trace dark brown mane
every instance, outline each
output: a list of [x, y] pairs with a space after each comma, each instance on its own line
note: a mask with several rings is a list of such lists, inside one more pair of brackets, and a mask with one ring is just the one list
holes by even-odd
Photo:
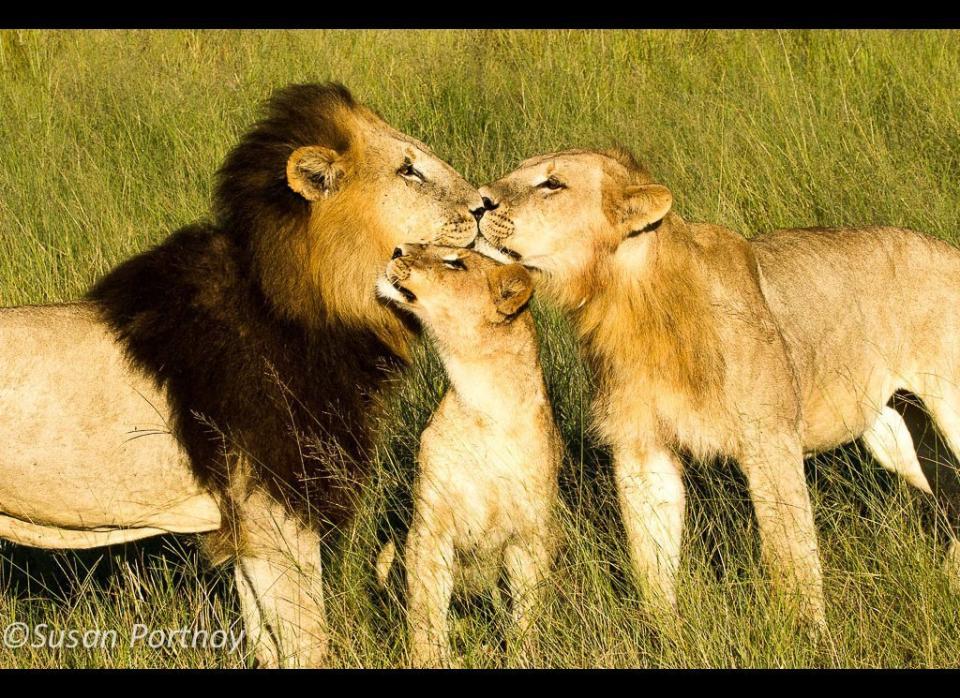
[[284, 175], [287, 156], [299, 145], [320, 143], [340, 150], [349, 147], [349, 132], [342, 122], [346, 109], [361, 109], [340, 85], [297, 85], [283, 89], [269, 101], [266, 117], [247, 132], [219, 170], [214, 209], [216, 223], [187, 225], [153, 248], [121, 263], [97, 282], [87, 295], [118, 339], [131, 363], [164, 390], [172, 410], [171, 430], [187, 454], [199, 482], [226, 495], [235, 494], [241, 461], [246, 461], [253, 482], [318, 526], [341, 525], [353, 512], [356, 491], [369, 467], [370, 419], [377, 391], [403, 362], [373, 328], [333, 318], [319, 331], [286, 314], [268, 298], [257, 272], [260, 240], [307, 233], [308, 204], [288, 188]]
[[285, 178], [285, 165], [292, 152], [300, 146], [319, 145], [344, 153], [350, 146], [352, 133], [342, 116], [358, 107], [348, 90], [339, 83], [320, 84], [294, 84], [279, 90], [267, 101], [263, 118], [246, 133], [228, 155], [217, 174], [217, 184], [214, 197], [214, 211], [219, 227], [233, 236], [244, 246], [259, 234], [275, 234], [277, 230], [298, 229], [306, 224], [309, 213], [309, 203], [290, 189]]

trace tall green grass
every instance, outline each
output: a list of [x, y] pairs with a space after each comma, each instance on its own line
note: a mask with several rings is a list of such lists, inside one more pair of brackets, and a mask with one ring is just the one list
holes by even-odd
[[[339, 79], [397, 127], [423, 139], [475, 184], [494, 179], [531, 154], [564, 147], [622, 144], [634, 149], [675, 195], [676, 209], [688, 219], [711, 220], [747, 234], [782, 226], [886, 223], [913, 227], [960, 242], [960, 34], [954, 32], [380, 31], [268, 32], [149, 31], [11, 32], [0, 34], [0, 304], [42, 303], [78, 297], [97, 276], [180, 225], [206, 215], [214, 170], [271, 90], [288, 82]], [[587, 435], [589, 383], [563, 319], [537, 305], [548, 386], [570, 451], [562, 473], [565, 506], [564, 544], [542, 623], [543, 646], [536, 662], [546, 666], [957, 666], [960, 655], [960, 605], [939, 568], [944, 538], [931, 502], [888, 475], [854, 448], [819, 458], [809, 468], [824, 565], [830, 632], [816, 647], [794, 632], [768, 593], [743, 482], [732, 467], [690, 465], [688, 531], [680, 593], [683, 621], [674, 638], [655, 633], [630, 583], [607, 459]], [[15, 620], [61, 628], [129, 628], [138, 621], [161, 627], [225, 628], [240, 621], [229, 573], [205, 570], [192, 543], [170, 540], [106, 551], [54, 554], [7, 546], [0, 548], [0, 626]], [[330, 543], [325, 560], [335, 666], [397, 666], [406, 663], [401, 587], [396, 577], [384, 591], [373, 587], [371, 564], [387, 523], [404, 521], [418, 435], [446, 385], [437, 359], [423, 346], [385, 413], [380, 463], [356, 523]], [[0, 648], [0, 666], [243, 666], [247, 658], [213, 651], [157, 651], [141, 646], [114, 652]], [[501, 615], [483, 600], [464, 604], [456, 614], [456, 648], [466, 666], [511, 665], [500, 649]]]

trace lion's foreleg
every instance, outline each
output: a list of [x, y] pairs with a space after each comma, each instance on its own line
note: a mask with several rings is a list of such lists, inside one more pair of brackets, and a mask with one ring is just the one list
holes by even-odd
[[775, 588], [795, 599], [804, 619], [811, 623], [817, 632], [825, 628], [825, 617], [821, 570], [816, 533], [808, 490], [804, 475], [802, 450], [798, 439], [778, 439], [771, 437], [740, 458], [740, 464], [747, 478], [750, 495], [760, 529], [763, 559], [769, 569]]
[[538, 637], [536, 631], [536, 614], [541, 610], [546, 588], [545, 582], [549, 578], [553, 557], [553, 546], [548, 535], [506, 546], [504, 558], [510, 589], [513, 626], [512, 631], [513, 645], [517, 648], [524, 662], [532, 662], [538, 650]]
[[417, 519], [407, 537], [405, 562], [407, 573], [407, 611], [411, 661], [416, 667], [437, 667], [448, 666], [450, 662], [450, 649], [448, 623], [448, 613], [454, 585], [455, 567], [453, 536], [430, 526], [422, 519]]
[[267, 667], [306, 667], [322, 665], [326, 658], [327, 642], [321, 574], [320, 543], [317, 533], [302, 525], [279, 504], [260, 493], [254, 493], [240, 506], [239, 517], [243, 548], [237, 562], [236, 577], [248, 640], [260, 665]]
[[676, 609], [676, 580], [679, 564], [684, 517], [685, 495], [680, 462], [670, 450], [661, 446], [642, 448], [630, 447], [614, 449], [614, 468], [618, 497], [627, 538], [630, 556], [637, 580], [659, 612], [674, 616]]

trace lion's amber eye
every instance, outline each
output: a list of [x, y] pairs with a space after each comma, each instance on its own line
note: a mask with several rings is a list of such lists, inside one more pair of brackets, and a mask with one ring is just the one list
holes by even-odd
[[467, 268], [465, 264], [461, 259], [457, 258], [451, 259], [444, 259], [443, 264], [448, 268], [455, 270], [466, 270]]
[[540, 188], [555, 191], [566, 187], [557, 177], [552, 176], [537, 186]]
[[398, 171], [399, 174], [407, 178], [416, 179], [424, 183], [425, 179], [423, 174], [413, 166], [411, 162], [407, 161], [402, 165]]

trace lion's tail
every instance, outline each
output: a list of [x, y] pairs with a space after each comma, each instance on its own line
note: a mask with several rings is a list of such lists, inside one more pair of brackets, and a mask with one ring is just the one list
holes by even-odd
[[377, 581], [381, 587], [386, 587], [388, 577], [396, 556], [396, 542], [390, 539], [381, 549], [377, 556], [375, 567]]

